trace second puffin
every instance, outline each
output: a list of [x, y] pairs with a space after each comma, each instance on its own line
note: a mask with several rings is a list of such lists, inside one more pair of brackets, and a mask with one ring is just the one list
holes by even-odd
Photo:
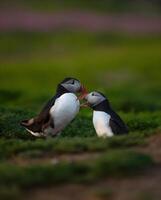
[[84, 105], [87, 105], [93, 109], [93, 124], [98, 136], [101, 137], [110, 137], [116, 134], [123, 134], [128, 132], [128, 128], [127, 127], [123, 121], [116, 112], [112, 109], [108, 100], [105, 96], [105, 95], [99, 92], [94, 91], [94, 92], [89, 93], [85, 98], [87, 101], [88, 102]]

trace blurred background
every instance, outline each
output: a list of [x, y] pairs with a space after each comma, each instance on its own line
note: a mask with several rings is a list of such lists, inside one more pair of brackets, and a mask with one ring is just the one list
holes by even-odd
[[[161, 0], [47, 0], [43, 1], [33, 0], [0, 0], [0, 163], [0, 199], [37, 199], [41, 200], [54, 198], [64, 200], [78, 199], [99, 200], [110, 199], [121, 200], [159, 200], [161, 195], [160, 183], [161, 177], [160, 165], [161, 161], [161, 138], [153, 134], [160, 133], [161, 107]], [[130, 134], [122, 137], [116, 137], [106, 140], [98, 139], [92, 125], [92, 114], [90, 110], [82, 111], [74, 122], [64, 130], [60, 138], [48, 140], [36, 139], [18, 125], [21, 120], [35, 115], [46, 101], [55, 93], [56, 85], [66, 77], [74, 77], [80, 80], [89, 90], [99, 90], [107, 95], [114, 108], [126, 122], [130, 130]], [[152, 156], [158, 165], [150, 168], [149, 172], [144, 170], [152, 164]], [[147, 139], [152, 134], [152, 138], [148, 144]], [[138, 148], [137, 145], [144, 145], [144, 148]], [[148, 153], [148, 156], [143, 156], [142, 153]], [[131, 154], [131, 149], [137, 150]], [[139, 173], [143, 168], [144, 174]], [[78, 185], [69, 183], [83, 183]], [[150, 145], [145, 147], [145, 143]], [[131, 174], [131, 178], [126, 177]]]
[[125, 0], [121, 1], [117, 0], [90, 0], [86, 1], [76, 0], [48, 0], [44, 1], [32, 0], [25, 1], [25, 0], [6, 1], [0, 0], [0, 101], [1, 105], [15, 106], [39, 108], [42, 103], [53, 94], [57, 83], [67, 76], [72, 76], [79, 79], [91, 90], [101, 90], [107, 94], [116, 108], [125, 111], [137, 111], [148, 110], [153, 111], [161, 108], [161, 101], [159, 101], [161, 94], [160, 90], [161, 86], [161, 14], [161, 2], [158, 0]]

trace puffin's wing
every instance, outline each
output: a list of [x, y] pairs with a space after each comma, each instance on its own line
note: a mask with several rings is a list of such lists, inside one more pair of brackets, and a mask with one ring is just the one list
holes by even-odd
[[40, 136], [40, 133], [44, 133], [42, 132], [49, 126], [53, 128], [54, 128], [54, 123], [53, 118], [51, 118], [50, 114], [47, 114], [45, 117], [45, 118], [36, 117], [28, 120], [24, 120], [21, 122], [21, 126], [25, 127], [28, 131], [32, 132], [32, 134], [36, 136]]
[[54, 129], [55, 125], [54, 124], [54, 120], [52, 116], [52, 119], [49, 113], [49, 118], [46, 120], [42, 126], [42, 131], [44, 131], [47, 127], [51, 126], [50, 127]]
[[112, 130], [113, 133], [116, 134], [123, 134], [128, 133], [128, 129], [124, 122], [123, 121], [118, 114], [117, 114], [113, 111], [112, 110], [110, 121], [110, 126]]
[[37, 121], [41, 123], [45, 124], [49, 121], [50, 117], [50, 111], [51, 107], [55, 104], [56, 98], [56, 96], [55, 96], [51, 98], [45, 105], [42, 109], [38, 116], [37, 117]]
[[55, 103], [57, 97], [55, 96], [51, 98], [44, 106], [41, 111], [39, 115], [44, 114], [42, 113], [47, 113], [48, 110], [48, 114], [51, 108]]
[[[29, 130], [35, 133], [35, 132], [39, 133], [43, 131], [45, 126], [46, 128], [48, 124], [51, 123], [51, 119], [50, 114], [49, 112], [51, 107], [54, 105], [56, 98], [56, 96], [55, 96], [49, 100], [45, 105], [39, 114], [39, 115], [34, 118], [27, 120], [23, 120], [20, 124]], [[52, 121], [52, 127], [54, 127], [54, 123]]]

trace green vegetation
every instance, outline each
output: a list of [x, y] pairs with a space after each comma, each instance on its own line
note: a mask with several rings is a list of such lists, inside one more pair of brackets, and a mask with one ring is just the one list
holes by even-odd
[[124, 136], [120, 136], [108, 139], [108, 140], [99, 139], [96, 137], [87, 138], [75, 137], [74, 138], [68, 137], [62, 137], [55, 139], [40, 139], [28, 141], [19, 140], [14, 139], [6, 140], [4, 139], [0, 141], [1, 150], [0, 153], [0, 159], [10, 158], [10, 157], [18, 155], [23, 153], [28, 154], [32, 157], [35, 153], [35, 150], [39, 152], [39, 156], [45, 155], [60, 154], [65, 153], [63, 154], [73, 153], [94, 152], [100, 152], [105, 151], [112, 148], [125, 148], [143, 144], [145, 144], [144, 139], [143, 141], [143, 136], [139, 136], [138, 134], [134, 134], [132, 135]]
[[152, 161], [149, 156], [138, 153], [127, 151], [112, 151], [107, 154], [101, 156], [97, 159], [87, 161], [79, 163], [79, 162], [75, 163], [67, 162], [60, 163], [53, 165], [33, 165], [25, 167], [13, 166], [15, 165], [0, 163], [0, 185], [8, 185], [10, 186], [15, 185], [27, 188], [42, 186], [61, 183], [68, 182], [78, 182], [76, 183], [82, 182], [93, 181], [102, 178], [113, 176], [117, 177], [118, 176], [133, 175], [140, 172], [141, 169], [145, 169], [152, 165]]
[[[46, 0], [45, 3], [37, 0], [27, 0], [29, 1], [21, 0], [15, 0], [13, 6], [17, 5], [30, 8], [30, 9], [39, 10], [48, 10], [46, 11], [61, 10], [74, 9], [85, 10], [89, 11], [89, 10], [93, 11], [106, 12], [140, 12], [151, 13], [158, 12], [158, 14], [161, 10], [161, 6], [160, 2], [156, 0], [150, 1], [146, 0], [142, 1], [135, 1], [135, 2], [127, 0], [121, 0], [123, 1], [115, 0], [100, 0], [102, 1], [92, 0], [85, 1], [77, 0], [78, 1], [70, 0], [66, 1], [64, 0], [58, 1], [60, 0]], [[4, 6], [12, 5], [12, 2], [11, 2], [7, 0], [6, 1], [2, 0], [0, 3], [0, 5]]]
[[94, 34], [71, 32], [63, 32], [61, 33], [10, 33], [0, 35], [1, 44], [0, 49], [1, 54], [0, 75], [0, 104], [6, 106], [16, 106], [37, 112], [45, 101], [53, 95], [55, 91], [56, 84], [67, 76], [73, 76], [77, 77], [91, 90], [97, 89], [107, 94], [115, 109], [126, 112], [137, 111], [158, 111], [161, 107], [161, 102], [157, 100], [161, 98], [160, 87], [160, 67], [161, 59], [160, 55], [161, 47], [161, 37], [153, 35], [151, 36], [133, 36], [113, 34]]
[[[52, 185], [56, 183], [78, 183], [93, 182], [110, 177], [119, 177], [137, 175], [153, 164], [152, 158], [148, 155], [137, 153], [132, 149], [140, 145], [146, 145], [148, 137], [161, 132], [161, 115], [160, 111], [161, 107], [161, 94], [160, 90], [161, 86], [161, 58], [160, 54], [161, 50], [161, 37], [158, 35], [136, 36], [132, 36], [121, 34], [91, 33], [63, 32], [53, 33], [0, 33], [0, 142], [0, 183], [1, 187], [0, 192], [0, 196], [10, 199], [9, 195], [6, 188], [11, 186], [11, 195], [16, 198], [21, 198], [21, 192], [27, 188]], [[75, 120], [63, 131], [61, 136], [57, 138], [45, 139], [44, 138], [38, 139], [32, 136], [23, 129], [18, 123], [23, 119], [29, 118], [38, 113], [45, 101], [54, 94], [57, 83], [67, 76], [71, 76], [79, 78], [89, 90], [99, 90], [105, 93], [108, 97], [113, 107], [127, 123], [130, 131], [129, 135], [115, 136], [113, 138], [103, 139], [97, 138], [95, 131], [92, 124], [92, 113], [90, 109], [82, 110]], [[54, 156], [69, 156], [76, 155], [80, 156], [85, 154], [91, 155], [91, 159], [85, 159], [73, 161], [60, 160], [56, 165], [50, 162]], [[23, 164], [23, 161], [40, 159], [40, 164]], [[14, 164], [14, 158], [22, 158], [22, 164]], [[102, 196], [107, 196], [111, 194], [102, 192]], [[92, 158], [92, 154], [98, 154], [96, 158]], [[43, 161], [47, 158], [47, 162]]]
[[13, 198], [14, 199], [18, 200], [22, 199], [22, 195], [20, 189], [18, 187], [14, 186], [10, 187], [6, 186], [2, 186], [1, 188], [0, 186], [0, 194], [1, 200], [9, 200]]

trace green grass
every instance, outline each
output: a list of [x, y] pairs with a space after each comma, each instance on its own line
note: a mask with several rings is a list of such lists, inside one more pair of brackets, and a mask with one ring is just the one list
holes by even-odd
[[19, 188], [15, 186], [7, 187], [9, 186], [1, 186], [0, 189], [0, 194], [1, 200], [11, 200], [9, 199], [13, 198], [17, 200], [23, 199], [22, 198], [22, 194]]
[[[130, 150], [140, 145], [146, 145], [148, 137], [160, 132], [161, 110], [161, 58], [160, 54], [161, 50], [161, 38], [159, 35], [133, 36], [121, 34], [110, 33], [94, 33], [62, 32], [52, 33], [0, 33], [0, 142], [0, 185], [2, 186], [0, 190], [0, 197], [11, 199], [9, 195], [6, 191], [6, 188], [11, 187], [11, 192], [15, 198], [21, 198], [23, 192], [22, 188], [34, 188], [42, 185], [42, 187], [59, 183], [82, 183], [100, 181], [104, 178], [113, 177], [121, 177], [137, 175], [148, 167], [152, 166], [153, 161], [149, 156], [134, 152]], [[97, 137], [92, 124], [92, 114], [91, 110], [81, 110], [79, 114], [73, 122], [63, 131], [61, 136], [57, 138], [47, 139], [38, 139], [32, 136], [22, 128], [19, 124], [21, 120], [32, 117], [38, 113], [43, 105], [54, 93], [57, 84], [66, 76], [73, 76], [79, 78], [89, 90], [99, 90], [105, 93], [108, 97], [113, 107], [120, 115], [128, 125], [130, 132], [128, 135], [118, 136], [106, 139], [101, 139]], [[98, 153], [98, 157], [93, 159], [79, 161], [74, 163], [61, 161], [55, 165], [43, 163], [44, 158], [50, 158], [54, 156], [65, 155], [70, 157], [72, 155], [93, 154]], [[13, 164], [13, 158], [20, 158], [24, 160], [37, 159], [43, 159], [41, 163], [36, 165], [34, 164], [23, 166]]]
[[[14, 139], [17, 138], [26, 140], [34, 138], [23, 128], [20, 126], [20, 122], [22, 119], [26, 119], [34, 116], [36, 113], [29, 111], [25, 111], [21, 108], [9, 108], [1, 107], [0, 112], [0, 137], [5, 138], [10, 138]], [[125, 120], [128, 126], [131, 133], [134, 132], [146, 132], [153, 131], [158, 128], [160, 128], [161, 115], [159, 111], [157, 112], [146, 112], [138, 113], [134, 112], [126, 113], [121, 112], [119, 113], [121, 117]], [[96, 135], [92, 122], [92, 112], [89, 110], [88, 112], [84, 112], [80, 113], [72, 123], [62, 132], [61, 137], [82, 137], [80, 138], [91, 137], [96, 136]], [[8, 124], [7, 126], [5, 125]]]
[[8, 2], [10, 6], [17, 5], [29, 8], [34, 10], [51, 11], [55, 10], [53, 11], [72, 9], [76, 9], [89, 11], [106, 12], [114, 13], [123, 12], [133, 12], [154, 13], [159, 13], [161, 10], [161, 6], [159, 2], [160, 1], [155, 0], [151, 2], [152, 1], [141, 1], [135, 2], [127, 0], [121, 0], [123, 1], [115, 0], [100, 0], [102, 1], [92, 0], [85, 1], [77, 0], [78, 1], [70, 0], [66, 1], [64, 0], [58, 1], [60, 0], [48, 0], [44, 3], [37, 0], [30, 0], [26, 1], [22, 0], [18, 0], [14, 1], [14, 4], [13, 4], [7, 0], [5, 1], [1, 1], [0, 5], [4, 6], [2, 5], [8, 6]]
[[0, 34], [1, 42], [0, 50], [1, 54], [0, 73], [0, 101], [1, 105], [16, 106], [27, 109], [33, 109], [37, 112], [45, 101], [54, 94], [57, 83], [67, 76], [73, 76], [78, 78], [91, 90], [100, 90], [107, 94], [114, 108], [125, 112], [132, 111], [155, 111], [160, 110], [161, 104], [158, 99], [161, 97], [160, 71], [161, 59], [160, 55], [161, 47], [161, 36], [133, 36], [114, 34], [93, 34], [72, 32], [62, 32], [60, 33], [14, 33]]
[[38, 156], [42, 156], [51, 155], [75, 153], [75, 154], [79, 153], [98, 152], [103, 152], [113, 148], [115, 149], [126, 148], [145, 144], [144, 137], [144, 136], [145, 135], [136, 133], [131, 135], [114, 137], [106, 140], [102, 139], [99, 139], [96, 137], [85, 138], [81, 137], [62, 137], [54, 139], [49, 139], [45, 140], [43, 139], [31, 140], [9, 139], [1, 139], [0, 144], [1, 149], [0, 152], [0, 159], [6, 159], [11, 158], [14, 156], [27, 154], [31, 156], [35, 155], [35, 151], [39, 152]]
[[25, 167], [13, 166], [15, 165], [0, 163], [0, 185], [10, 185], [8, 186], [16, 185], [25, 188], [29, 188], [42, 186], [62, 183], [67, 182], [75, 182], [79, 183], [96, 180], [102, 179], [102, 178], [114, 176], [115, 177], [119, 176], [134, 175], [138, 174], [143, 169], [150, 167], [154, 163], [149, 156], [129, 151], [112, 151], [103, 155], [99, 158], [91, 161], [87, 161], [79, 163], [71, 163], [69, 162], [59, 163], [55, 165], [33, 165]]

